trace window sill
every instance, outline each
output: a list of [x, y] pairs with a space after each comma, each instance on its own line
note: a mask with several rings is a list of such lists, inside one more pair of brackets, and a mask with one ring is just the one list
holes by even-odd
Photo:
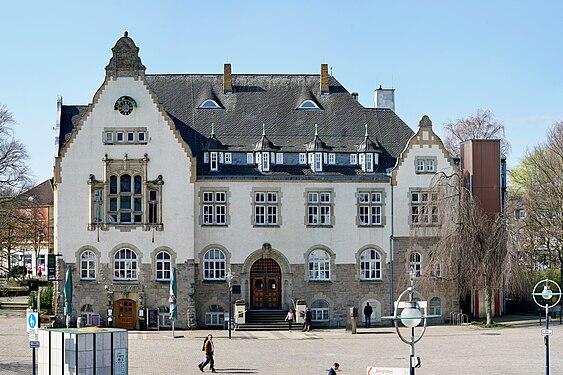
[[434, 171], [416, 171], [416, 174], [436, 174], [436, 172]]
[[115, 279], [114, 277], [113, 282], [115, 282], [117, 284], [121, 283], [125, 285], [128, 284], [138, 284], [139, 282], [139, 280], [137, 279]]
[[91, 282], [95, 282], [96, 280], [96, 278], [80, 278], [81, 283], [82, 282], [86, 282], [90, 283]]
[[384, 228], [384, 224], [359, 224], [361, 225], [356, 225], [360, 228], [373, 228], [375, 227]]
[[380, 279], [360, 279], [359, 281], [362, 283], [383, 283], [384, 280], [382, 278]]
[[253, 224], [253, 227], [258, 228], [279, 228], [282, 226], [279, 224]]
[[205, 279], [201, 281], [203, 282], [201, 283], [206, 284], [223, 284], [227, 283], [226, 279]]
[[332, 280], [313, 280], [309, 279], [308, 282], [311, 283], [327, 284], [332, 283]]
[[311, 228], [332, 228], [335, 226], [331, 224], [330, 225], [326, 225], [310, 224], [306, 224], [306, 227]]
[[228, 227], [228, 225], [226, 224], [201, 224], [202, 227]]

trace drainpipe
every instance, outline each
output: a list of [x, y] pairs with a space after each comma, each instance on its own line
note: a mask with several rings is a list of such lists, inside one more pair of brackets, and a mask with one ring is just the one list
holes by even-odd
[[391, 232], [389, 241], [390, 257], [390, 282], [389, 295], [390, 301], [389, 310], [389, 314], [392, 315], [394, 314], [393, 283], [393, 265], [394, 245], [393, 241], [394, 235], [394, 187], [392, 181], [392, 177], [390, 178], [391, 194]]

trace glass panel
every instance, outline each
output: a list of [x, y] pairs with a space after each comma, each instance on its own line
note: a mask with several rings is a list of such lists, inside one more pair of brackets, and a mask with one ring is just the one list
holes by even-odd
[[134, 194], [141, 194], [142, 192], [142, 180], [141, 176], [135, 176], [134, 179]]
[[258, 290], [262, 290], [264, 285], [262, 279], [256, 279], [255, 282], [255, 289]]
[[126, 210], [131, 209], [131, 197], [129, 196], [120, 196], [120, 209], [124, 209]]
[[110, 176], [110, 194], [117, 194], [117, 177], [115, 176]]
[[120, 222], [125, 223], [130, 223], [131, 221], [131, 213], [121, 213], [120, 216]]
[[134, 210], [137, 211], [141, 211], [142, 209], [142, 199], [140, 198], [134, 198]]
[[117, 211], [117, 198], [110, 198], [110, 211]]
[[120, 177], [120, 192], [131, 192], [131, 176], [127, 174], [125, 174]]

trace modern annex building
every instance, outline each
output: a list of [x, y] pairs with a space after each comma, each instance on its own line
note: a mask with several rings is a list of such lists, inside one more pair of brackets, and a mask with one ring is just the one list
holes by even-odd
[[[178, 327], [220, 325], [228, 308], [226, 273], [233, 271], [234, 298], [248, 309], [287, 309], [300, 299], [311, 307], [315, 321], [334, 326], [345, 324], [350, 306], [361, 310], [368, 301], [374, 308], [375, 320], [388, 313], [410, 266], [425, 274], [425, 260], [439, 216], [428, 190], [438, 171], [451, 172], [454, 166], [427, 116], [423, 117], [415, 133], [394, 113], [394, 89], [376, 89], [376, 108], [366, 108], [329, 73], [327, 64], [321, 65], [320, 74], [232, 74], [230, 64], [225, 64], [223, 74], [146, 74], [134, 41], [126, 34], [115, 43], [104, 81], [89, 105], [58, 105], [57, 153], [54, 174], [55, 198], [55, 252], [61, 254], [59, 272], [62, 280], [67, 265], [73, 268], [74, 287], [73, 306], [76, 315], [108, 317], [111, 312], [116, 327], [138, 328], [139, 309], [157, 309], [160, 325], [168, 326], [169, 284], [172, 267], [177, 269]], [[447, 314], [458, 307], [457, 300], [436, 290], [425, 295], [434, 313]], [[423, 227], [425, 237], [413, 237]]]

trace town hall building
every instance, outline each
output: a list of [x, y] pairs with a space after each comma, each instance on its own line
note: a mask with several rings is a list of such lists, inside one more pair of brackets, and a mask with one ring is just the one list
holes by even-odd
[[[84, 316], [89, 325], [111, 320], [116, 327], [139, 329], [148, 311], [157, 311], [159, 327], [169, 326], [169, 286], [172, 270], [176, 268], [178, 320], [175, 327], [222, 326], [228, 309], [228, 275], [231, 271], [233, 299], [244, 311], [289, 309], [299, 302], [311, 308], [315, 325], [345, 326], [351, 306], [361, 311], [368, 301], [374, 310], [373, 322], [388, 314], [411, 267], [418, 275], [432, 272], [424, 267], [440, 218], [435, 196], [429, 191], [439, 172], [452, 173], [454, 165], [427, 116], [423, 116], [415, 132], [394, 113], [394, 89], [375, 89], [375, 108], [366, 108], [321, 64], [319, 74], [233, 74], [231, 64], [224, 64], [223, 74], [147, 74], [134, 41], [126, 34], [115, 43], [103, 82], [88, 105], [65, 105], [58, 99], [57, 150], [54, 172], [55, 220], [55, 252], [59, 254], [59, 280], [70, 265], [73, 277], [73, 316]], [[444, 316], [459, 308], [456, 298], [438, 290], [424, 292], [432, 313]]]

